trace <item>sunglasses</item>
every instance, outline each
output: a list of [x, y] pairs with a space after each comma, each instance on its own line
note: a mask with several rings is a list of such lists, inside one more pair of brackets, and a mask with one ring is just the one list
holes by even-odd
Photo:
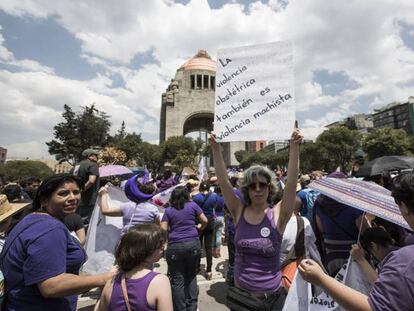
[[269, 183], [267, 182], [259, 182], [257, 183], [252, 183], [248, 185], [248, 188], [251, 190], [257, 190], [258, 187], [261, 190], [265, 190], [269, 185]]

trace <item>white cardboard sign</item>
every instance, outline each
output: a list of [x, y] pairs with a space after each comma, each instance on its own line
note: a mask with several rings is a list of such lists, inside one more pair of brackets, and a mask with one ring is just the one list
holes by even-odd
[[218, 50], [217, 61], [215, 103], [214, 130], [219, 142], [238, 141], [270, 140], [277, 139], [289, 139], [293, 128], [295, 119], [294, 98], [293, 47], [290, 41], [248, 46]]

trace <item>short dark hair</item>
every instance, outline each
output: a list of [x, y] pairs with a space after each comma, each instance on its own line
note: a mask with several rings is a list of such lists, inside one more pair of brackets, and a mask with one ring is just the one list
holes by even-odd
[[21, 186], [20, 185], [15, 183], [10, 183], [12, 184], [8, 184], [4, 187], [3, 192], [7, 197], [7, 199], [11, 202], [22, 199], [23, 190]]
[[145, 194], [152, 194], [154, 193], [156, 189], [153, 183], [151, 182], [150, 182], [143, 184], [137, 183], [137, 184], [139, 191], [140, 191]]
[[166, 242], [166, 232], [157, 224], [150, 223], [148, 224], [142, 224], [136, 225], [129, 229], [128, 232], [123, 235], [115, 251], [115, 259], [120, 271], [124, 273], [129, 271], [143, 263], [150, 256]]
[[66, 183], [76, 183], [79, 189], [83, 190], [83, 184], [79, 178], [75, 176], [68, 174], [59, 174], [47, 178], [41, 183], [36, 192], [32, 205], [34, 211], [41, 209], [41, 203], [43, 199], [47, 199], [61, 186]]
[[396, 203], [403, 202], [407, 206], [411, 213], [414, 213], [414, 172], [407, 172], [401, 174], [394, 179], [391, 190]]
[[210, 187], [208, 183], [204, 181], [202, 181], [199, 186], [199, 190], [200, 192], [203, 191], [209, 191]]
[[183, 208], [185, 203], [189, 201], [190, 201], [190, 195], [188, 189], [184, 186], [178, 186], [172, 191], [169, 202], [171, 206], [172, 207], [176, 209], [181, 209]]
[[371, 248], [370, 243], [373, 242], [383, 247], [383, 248], [387, 248], [393, 244], [393, 241], [390, 235], [384, 228], [380, 227], [374, 227], [370, 228], [367, 228], [361, 236], [360, 241], [361, 245], [365, 250], [370, 251]]

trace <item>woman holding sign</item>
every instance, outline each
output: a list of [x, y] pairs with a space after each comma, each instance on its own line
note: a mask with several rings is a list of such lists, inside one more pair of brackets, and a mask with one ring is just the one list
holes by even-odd
[[[378, 311], [394, 310], [405, 311], [410, 311], [414, 310], [414, 245], [412, 244], [389, 253], [380, 263], [378, 278], [372, 290], [368, 296], [358, 292], [327, 275], [323, 272], [319, 265], [312, 260], [306, 259], [301, 262], [299, 270], [303, 278], [307, 281], [321, 287], [345, 310]], [[395, 179], [392, 189], [392, 195], [398, 205], [402, 215], [412, 229], [414, 230], [414, 173], [410, 172], [399, 176]]]
[[303, 138], [296, 121], [290, 143], [288, 177], [280, 208], [275, 210], [270, 204], [270, 200], [275, 189], [272, 183], [274, 175], [268, 168], [256, 165], [245, 171], [240, 186], [244, 198], [243, 202], [236, 196], [227, 176], [226, 169], [219, 145], [213, 133], [209, 138], [213, 153], [214, 163], [218, 180], [222, 190], [226, 206], [231, 213], [235, 224], [235, 249], [236, 247], [234, 274], [235, 286], [228, 289], [227, 305], [233, 310], [282, 310], [287, 292], [281, 287], [281, 275], [279, 263], [280, 259], [280, 250], [283, 233], [293, 212], [296, 195], [296, 186], [299, 167], [299, 146]]

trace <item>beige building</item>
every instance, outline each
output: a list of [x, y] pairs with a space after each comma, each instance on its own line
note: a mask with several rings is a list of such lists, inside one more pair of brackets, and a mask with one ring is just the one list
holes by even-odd
[[[213, 130], [214, 106], [216, 63], [205, 50], [200, 50], [195, 56], [183, 64], [176, 72], [174, 79], [172, 79], [165, 93], [162, 94], [162, 98], [160, 120], [160, 143], [172, 136], [180, 136], [200, 130], [209, 131]], [[245, 150], [245, 142], [223, 143], [223, 153], [224, 159], [227, 165], [239, 165], [233, 153], [240, 150]]]

